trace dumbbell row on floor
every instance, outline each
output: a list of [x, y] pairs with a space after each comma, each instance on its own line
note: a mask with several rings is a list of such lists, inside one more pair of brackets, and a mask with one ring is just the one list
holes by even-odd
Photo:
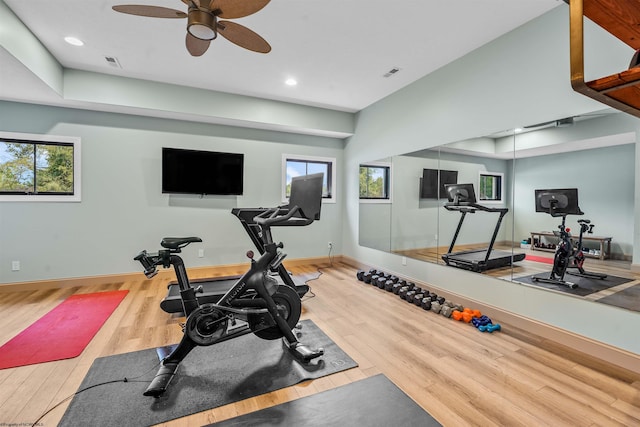
[[479, 310], [473, 310], [447, 300], [445, 298], [418, 286], [414, 283], [405, 280], [393, 275], [388, 275], [383, 271], [371, 268], [368, 273], [362, 270], [358, 270], [356, 276], [359, 280], [398, 295], [402, 299], [426, 310], [438, 313], [448, 318], [450, 317], [456, 320], [460, 320], [471, 324], [483, 332], [493, 332], [501, 329], [500, 324], [493, 324], [491, 320], [487, 316], [483, 316]]

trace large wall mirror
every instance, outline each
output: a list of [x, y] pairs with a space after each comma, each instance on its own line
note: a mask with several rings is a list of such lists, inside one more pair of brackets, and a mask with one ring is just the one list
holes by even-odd
[[[486, 274], [524, 286], [535, 286], [640, 312], [640, 287], [630, 269], [633, 254], [636, 157], [636, 133], [639, 119], [611, 110], [603, 110], [580, 116], [559, 119], [499, 133], [371, 161], [366, 164], [388, 166], [389, 175], [381, 181], [378, 174], [377, 183], [388, 185], [386, 198], [360, 198], [360, 245], [423, 261], [444, 264], [449, 262], [448, 253], [479, 251], [481, 259], [493, 240], [492, 250], [499, 253], [491, 258], [507, 257], [505, 264], [500, 262], [473, 274]], [[566, 215], [566, 225], [577, 243], [580, 227], [578, 220], [590, 220], [582, 247], [585, 258], [583, 268], [589, 272], [607, 275], [605, 279], [587, 278], [569, 274], [579, 269], [569, 268], [563, 281], [579, 285], [575, 289], [561, 284], [536, 282], [532, 276], [550, 276], [562, 218], [536, 209], [536, 190], [576, 189], [582, 215]], [[465, 213], [464, 209], [447, 209], [450, 199], [442, 186], [443, 182], [473, 185], [477, 204], [484, 208]], [[450, 268], [467, 268], [462, 264], [449, 263]], [[367, 180], [361, 168], [361, 187]], [[370, 179], [375, 175], [368, 169]], [[455, 247], [450, 246], [455, 237]]]

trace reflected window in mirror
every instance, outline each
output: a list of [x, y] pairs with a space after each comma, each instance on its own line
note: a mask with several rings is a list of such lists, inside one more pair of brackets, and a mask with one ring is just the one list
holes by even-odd
[[502, 203], [504, 199], [503, 190], [503, 179], [504, 175], [502, 173], [484, 172], [480, 172], [479, 179], [479, 192], [478, 196], [480, 201], [484, 203]]
[[377, 162], [360, 165], [359, 172], [359, 197], [361, 201], [374, 201], [383, 202], [391, 200], [391, 163], [381, 163]]

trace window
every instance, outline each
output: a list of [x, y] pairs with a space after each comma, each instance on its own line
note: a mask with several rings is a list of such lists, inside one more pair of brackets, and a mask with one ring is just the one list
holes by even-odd
[[485, 202], [503, 202], [503, 174], [499, 173], [481, 172], [479, 182], [479, 200]]
[[335, 158], [329, 158], [316, 157], [293, 155], [283, 155], [283, 200], [287, 200], [290, 195], [290, 190], [292, 177], [318, 173], [324, 173], [323, 194], [323, 201], [328, 202], [335, 203]]
[[80, 201], [80, 138], [63, 137], [0, 132], [0, 201]]
[[359, 165], [359, 196], [360, 200], [379, 201], [386, 201], [390, 200], [390, 191], [391, 187], [390, 183], [391, 175], [390, 170], [391, 168], [389, 164], [377, 163]]

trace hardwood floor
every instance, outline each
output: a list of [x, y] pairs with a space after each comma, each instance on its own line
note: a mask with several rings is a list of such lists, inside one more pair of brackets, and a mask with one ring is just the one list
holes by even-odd
[[[606, 302], [632, 311], [640, 311], [640, 300], [636, 286], [640, 284], [640, 274], [631, 271], [631, 265], [630, 261], [610, 259], [602, 260], [588, 256], [583, 267], [589, 272], [630, 279], [628, 282], [595, 292], [581, 298], [596, 302], [604, 302], [598, 300], [617, 294], [618, 300]], [[515, 263], [513, 267], [507, 266], [486, 271], [482, 273], [490, 276], [507, 280], [514, 280], [536, 274], [542, 274], [543, 277], [547, 277], [552, 268], [551, 264], [526, 259]], [[400, 255], [425, 261], [445, 265], [440, 256], [449, 248], [441, 247], [408, 250], [395, 252]], [[516, 248], [513, 253], [520, 253], [537, 258], [547, 258], [552, 262], [554, 253], [546, 251]], [[459, 246], [457, 250], [485, 249], [487, 245], [485, 244]], [[496, 250], [511, 252], [511, 247], [496, 244]], [[565, 277], [565, 281], [575, 281], [576, 277], [568, 273], [574, 270], [569, 270]], [[557, 292], [552, 285], [539, 284], [539, 286], [545, 287], [551, 292]], [[631, 287], [636, 287], [634, 292], [628, 292]], [[581, 296], [576, 291], [575, 296]]]
[[[640, 425], [640, 375], [601, 362], [503, 323], [503, 330], [492, 334], [482, 333], [469, 325], [451, 320], [408, 303], [389, 293], [358, 281], [353, 267], [340, 263], [319, 266], [323, 274], [309, 283], [313, 291], [304, 298], [303, 318], [312, 320], [359, 364], [357, 368], [163, 424], [167, 426], [199, 426], [313, 394], [380, 373], [384, 374], [445, 426], [625, 426]], [[0, 332], [0, 345], [10, 339], [70, 295], [125, 288], [131, 291], [82, 354], [78, 358], [10, 369], [0, 370], [0, 424], [31, 423], [51, 407], [74, 393], [94, 360], [99, 357], [170, 344], [178, 341], [181, 335], [179, 324], [184, 318], [163, 312], [158, 306], [166, 290], [167, 279], [157, 278], [146, 281], [141, 273], [139, 279], [104, 285], [48, 290], [0, 293], [0, 308], [4, 314], [4, 326]], [[68, 400], [43, 418], [38, 425], [51, 426], [58, 424], [68, 404]], [[317, 265], [290, 267], [294, 275], [305, 280], [318, 277]]]

